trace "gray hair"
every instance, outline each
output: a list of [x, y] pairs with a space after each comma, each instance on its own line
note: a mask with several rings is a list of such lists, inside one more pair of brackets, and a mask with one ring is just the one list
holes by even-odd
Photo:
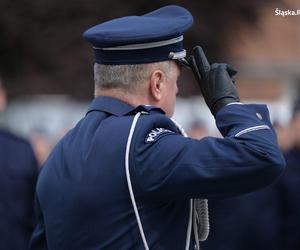
[[156, 69], [160, 69], [164, 71], [168, 77], [170, 69], [170, 61], [164, 61], [162, 62], [145, 64], [123, 65], [106, 65], [95, 63], [94, 66], [94, 79], [96, 88], [103, 89], [121, 88], [126, 91], [135, 90], [138, 85], [143, 83], [149, 78], [152, 71]]

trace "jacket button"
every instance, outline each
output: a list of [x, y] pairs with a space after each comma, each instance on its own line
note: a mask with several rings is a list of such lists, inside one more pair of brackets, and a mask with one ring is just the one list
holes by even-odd
[[262, 120], [263, 119], [261, 114], [257, 112], [256, 115], [258, 119]]

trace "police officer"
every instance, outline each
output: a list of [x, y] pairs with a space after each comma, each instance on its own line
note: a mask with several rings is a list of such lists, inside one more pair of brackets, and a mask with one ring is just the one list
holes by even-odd
[[39, 222], [32, 237], [30, 249], [194, 249], [194, 243], [198, 244], [195, 211], [192, 198], [217, 198], [230, 197], [256, 190], [272, 183], [283, 171], [284, 161], [278, 147], [275, 134], [269, 119], [268, 111], [265, 105], [243, 104], [239, 102], [239, 97], [232, 78], [236, 72], [227, 64], [217, 64], [209, 65], [200, 47], [195, 48], [189, 63], [201, 85], [205, 100], [216, 120], [216, 124], [224, 138], [207, 137], [201, 140], [197, 140], [184, 137], [178, 127], [170, 118], [173, 114], [177, 91], [177, 80], [180, 73], [180, 65], [187, 64], [186, 53], [183, 47], [183, 33], [192, 26], [193, 18], [187, 10], [178, 6], [167, 6], [141, 16], [131, 16], [115, 19], [95, 26], [85, 31], [84, 36], [93, 46], [95, 53], [94, 75], [95, 81], [95, 97], [86, 115], [56, 146], [46, 162], [40, 175], [37, 186], [36, 202]]
[[[32, 149], [29, 142], [9, 132], [6, 129], [0, 128], [0, 168], [1, 172], [0, 177], [0, 230], [0, 249], [16, 250], [27, 249], [31, 235], [35, 225], [34, 214], [34, 196], [35, 188], [38, 172], [38, 166]], [[6, 98], [4, 87], [0, 79], [0, 112], [5, 110]]]

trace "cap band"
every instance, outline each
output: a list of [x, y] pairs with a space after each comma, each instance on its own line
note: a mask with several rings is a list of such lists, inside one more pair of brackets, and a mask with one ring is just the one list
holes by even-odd
[[120, 46], [110, 47], [103, 48], [93, 47], [94, 49], [111, 50], [134, 50], [152, 48], [159, 47], [168, 45], [176, 43], [183, 41], [183, 35], [180, 36], [175, 38], [174, 38], [166, 40], [154, 42], [144, 43], [136, 44], [124, 45]]
[[173, 43], [163, 46], [146, 48], [130, 49], [114, 49], [110, 50], [98, 48], [94, 48], [95, 56], [95, 62], [101, 64], [113, 65], [130, 64], [140, 64], [157, 62], [169, 60], [174, 60], [184, 58], [185, 54], [185, 50], [183, 48], [183, 42], [179, 40], [175, 43]]

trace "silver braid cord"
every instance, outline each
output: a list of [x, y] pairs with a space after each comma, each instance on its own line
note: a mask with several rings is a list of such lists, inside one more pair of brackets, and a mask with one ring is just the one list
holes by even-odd
[[[210, 230], [209, 223], [208, 200], [207, 199], [193, 199], [193, 227], [194, 235], [197, 247], [198, 250], [200, 250], [200, 241], [205, 241], [207, 238], [209, 234], [209, 228]], [[188, 137], [187, 133], [184, 130], [180, 124], [173, 119], [172, 120], [179, 130], [181, 134], [185, 137]]]

